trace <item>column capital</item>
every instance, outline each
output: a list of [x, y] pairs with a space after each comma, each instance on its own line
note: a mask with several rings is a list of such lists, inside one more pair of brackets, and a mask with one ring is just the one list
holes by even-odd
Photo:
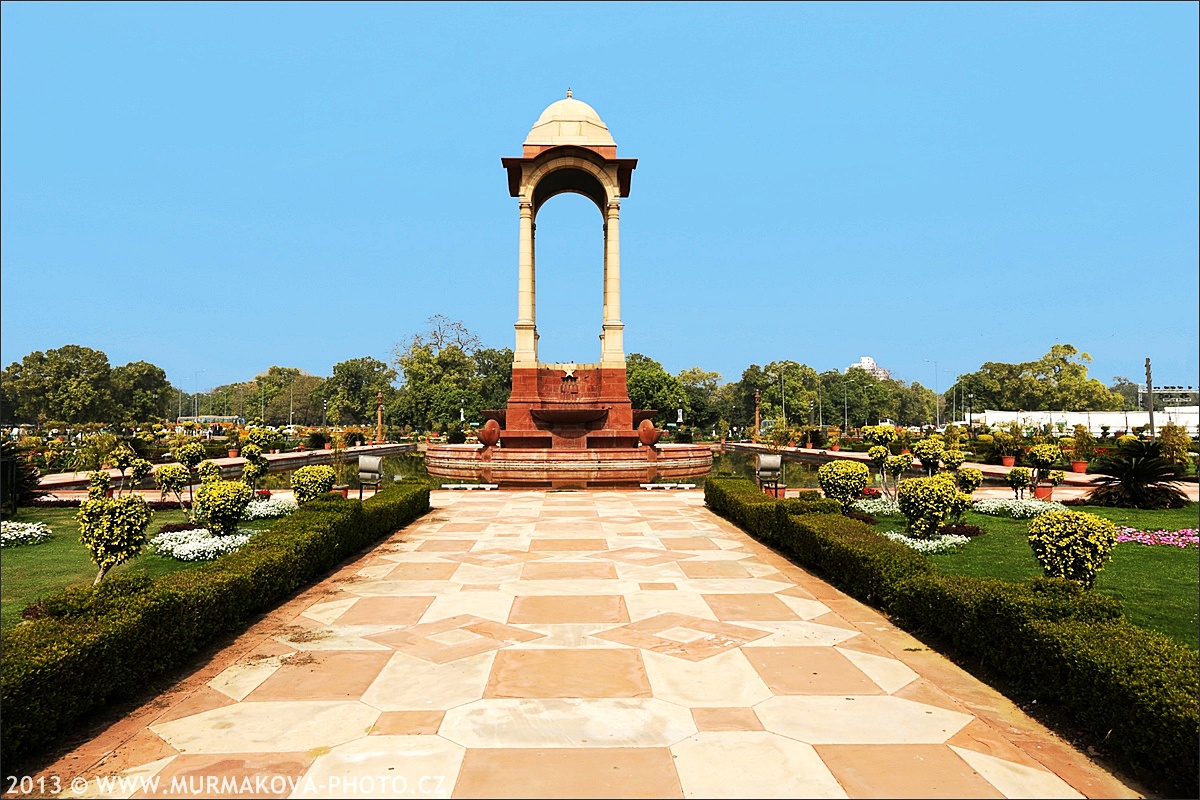
[[608, 201], [607, 206], [608, 214], [611, 216], [615, 216], [619, 214], [620, 206], [620, 201], [616, 199]]

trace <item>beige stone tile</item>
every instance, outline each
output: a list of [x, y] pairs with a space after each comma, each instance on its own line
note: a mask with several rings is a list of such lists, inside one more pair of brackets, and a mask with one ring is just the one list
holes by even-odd
[[554, 552], [607, 551], [607, 541], [602, 538], [573, 538], [569, 539], [547, 538], [536, 538], [530, 541], [529, 552], [547, 551]]
[[693, 560], [679, 563], [679, 567], [686, 576], [691, 579], [714, 578], [745, 578], [752, 577], [751, 573], [738, 561], [728, 560]]
[[428, 539], [420, 543], [416, 549], [425, 552], [466, 552], [472, 550], [478, 541], [474, 539]]
[[360, 596], [406, 596], [429, 595], [445, 595], [458, 591], [458, 585], [449, 581], [387, 580], [373, 580], [350, 583], [343, 586], [347, 591]]
[[712, 609], [718, 620], [725, 621], [791, 621], [801, 619], [790, 607], [774, 594], [722, 594], [718, 595], [704, 595], [704, 600]]
[[501, 591], [520, 596], [558, 596], [627, 594], [637, 590], [637, 582], [625, 580], [595, 579], [558, 580], [538, 579], [540, 580], [522, 580], [501, 584]]
[[399, 626], [416, 624], [434, 600], [430, 597], [404, 597], [383, 596], [359, 598], [330, 621], [340, 626], [367, 625], [380, 625]]
[[755, 710], [765, 729], [811, 744], [909, 744], [918, 743], [941, 744], [949, 739], [971, 720], [971, 716], [888, 696], [776, 696], [757, 705]]
[[728, 594], [773, 594], [781, 588], [781, 584], [776, 581], [753, 577], [739, 579], [725, 578], [703, 579], [688, 579], [680, 584], [681, 589], [705, 595]]
[[927, 744], [869, 745], [818, 745], [815, 749], [833, 774], [851, 796], [861, 798], [996, 798], [1004, 796], [946, 746]]
[[374, 736], [411, 735], [433, 735], [437, 733], [444, 715], [444, 711], [436, 710], [432, 711], [383, 711], [370, 730], [368, 734]]
[[849, 649], [840, 649], [836, 651], [849, 660], [864, 673], [887, 694], [893, 694], [919, 678], [918, 674], [902, 662], [893, 658], [880, 656]]
[[304, 752], [321, 747], [332, 747], [363, 735], [379, 715], [378, 710], [357, 702], [291, 701], [240, 703], [169, 722], [151, 725], [151, 729], [182, 753], [227, 753]]
[[1043, 768], [1027, 766], [951, 745], [950, 749], [966, 762], [1005, 797], [1060, 798], [1083, 798], [1084, 796], [1060, 777]]
[[388, 798], [401, 797], [451, 797], [464, 752], [463, 748], [438, 736], [424, 735], [370, 736], [338, 746], [315, 758], [293, 798], [311, 797], [324, 798], [340, 795], [327, 788], [336, 785], [347, 790], [342, 796]]
[[667, 747], [696, 732], [689, 710], [653, 698], [607, 699], [500, 699], [482, 700], [448, 710], [439, 734], [468, 748], [514, 747], [523, 748]]
[[[180, 755], [157, 773], [159, 792], [136, 792], [131, 797], [181, 796], [283, 798], [289, 796], [292, 786], [309, 767], [313, 759], [302, 753], [232, 753]], [[233, 792], [211, 790], [224, 784], [238, 789]], [[170, 792], [172, 786], [180, 787], [183, 791]]]
[[694, 558], [693, 554], [641, 546], [626, 547], [603, 554], [595, 554], [592, 558], [604, 559], [632, 566], [647, 567], [676, 562], [683, 560]]
[[385, 578], [391, 581], [436, 581], [449, 580], [459, 567], [459, 563], [438, 561], [440, 562], [404, 562], [394, 566], [390, 572], [378, 577]]
[[716, 707], [714, 708], [692, 708], [693, 719], [699, 732], [748, 731], [760, 731], [765, 729], [752, 708], [726, 707]]
[[814, 620], [829, 613], [828, 607], [818, 601], [786, 595], [780, 592], [776, 592], [778, 599], [794, 611], [799, 618], [806, 620]]
[[599, 749], [488, 749], [468, 750], [460, 771], [455, 796], [466, 798], [599, 798], [683, 797], [670, 753], [666, 748], [613, 748]]
[[583, 562], [560, 562], [540, 561], [525, 563], [521, 576], [521, 581], [544, 580], [593, 580], [616, 579], [617, 575], [613, 564], [599, 561]]
[[685, 796], [695, 798], [738, 797], [747, 798], [845, 798], [847, 794], [815, 751], [812, 746], [764, 731], [700, 732], [670, 748]]
[[529, 596], [517, 597], [513, 600], [507, 622], [514, 625], [536, 623], [548, 624], [561, 623], [621, 623], [630, 621], [624, 598], [618, 595], [578, 595], [574, 596]]
[[245, 697], [244, 701], [337, 700], [357, 700], [379, 674], [392, 655], [389, 650], [377, 652], [315, 652], [302, 654], [289, 659]]
[[696, 537], [662, 537], [658, 540], [668, 549], [675, 550], [695, 551], [700, 550], [716, 550], [720, 547], [708, 537], [694, 536]]
[[[223, 707], [230, 705], [240, 698], [235, 698], [224, 692], [219, 691], [209, 685], [204, 685], [189, 693], [181, 700], [173, 705], [153, 721], [157, 723], [167, 722], [205, 711]], [[255, 687], [257, 683], [243, 687], [246, 694]]]
[[395, 653], [371, 686], [362, 694], [362, 702], [382, 711], [443, 711], [481, 698], [492, 666], [494, 650], [477, 655], [442, 664], [435, 663], [402, 653]]
[[616, 562], [615, 566], [619, 579], [627, 581], [635, 581], [639, 583], [655, 583], [684, 581], [686, 577], [676, 562], [670, 562], [647, 566], [639, 566]]
[[480, 565], [465, 563], [460, 566], [454, 577], [454, 582], [462, 585], [473, 584], [500, 584], [515, 581], [520, 579], [523, 567], [522, 563], [518, 562], [505, 565]]
[[694, 662], [649, 651], [642, 652], [646, 673], [656, 698], [694, 709], [698, 708], [749, 707], [770, 697], [772, 692], [740, 650], [734, 649]]
[[776, 695], [864, 695], [884, 694], [883, 690], [841, 653], [834, 648], [816, 647], [792, 647], [774, 648], [746, 648], [744, 654], [753, 668]]
[[485, 691], [484, 698], [639, 698], [651, 696], [651, 687], [639, 652], [628, 649], [590, 649], [586, 650], [548, 649], [503, 650], [497, 653]]

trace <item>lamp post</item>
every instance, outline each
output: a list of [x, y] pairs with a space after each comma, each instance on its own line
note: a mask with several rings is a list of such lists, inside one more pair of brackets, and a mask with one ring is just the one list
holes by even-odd
[[323, 429], [327, 427], [326, 419], [327, 411], [327, 399], [323, 399], [323, 404], [322, 427]]
[[193, 416], [198, 418], [198, 375], [207, 370], [201, 369], [194, 371], [194, 389], [196, 393], [193, 396]]
[[940, 418], [940, 397], [938, 393], [938, 360], [924, 359], [925, 363], [933, 363], [935, 367], [935, 427], [940, 427], [941, 423]]
[[760, 400], [761, 398], [759, 390], [756, 389], [754, 397], [755, 401], [755, 425], [753, 433], [752, 441], [757, 442], [759, 441], [760, 421]]
[[968, 392], [967, 397], [968, 408], [967, 412], [967, 416], [969, 432], [969, 436], [973, 436], [973, 403], [974, 397], [973, 392]]
[[779, 373], [781, 388], [781, 414], [785, 427], [787, 423], [786, 414], [786, 396], [784, 378], [784, 367], [781, 363], [780, 368], [780, 375]]

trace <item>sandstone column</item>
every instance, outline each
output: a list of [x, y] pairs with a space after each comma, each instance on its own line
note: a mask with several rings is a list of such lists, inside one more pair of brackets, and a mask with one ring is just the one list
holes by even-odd
[[620, 309], [619, 214], [620, 204], [618, 200], [610, 200], [606, 208], [604, 274], [604, 313], [601, 363], [603, 367], [624, 368], [625, 362], [623, 347], [623, 324], [620, 319]]
[[534, 261], [533, 250], [533, 213], [531, 201], [522, 199], [519, 204], [520, 214], [520, 222], [518, 268], [518, 318], [515, 325], [516, 333], [516, 348], [514, 354], [514, 365], [536, 366], [537, 359], [535, 309]]

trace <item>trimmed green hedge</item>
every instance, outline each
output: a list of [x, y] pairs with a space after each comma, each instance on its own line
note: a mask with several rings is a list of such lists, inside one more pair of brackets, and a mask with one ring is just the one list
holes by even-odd
[[860, 600], [871, 603], [909, 630], [932, 633], [966, 663], [991, 667], [1018, 692], [1060, 703], [1076, 725], [1108, 743], [1127, 770], [1170, 796], [1197, 796], [1200, 785], [1197, 770], [1200, 729], [1197, 695], [1200, 681], [1197, 652], [1155, 632], [1134, 626], [1123, 617], [1119, 601], [1087, 591], [1069, 580], [1041, 578], [1021, 583], [965, 576], [941, 576], [923, 555], [876, 534], [869, 525], [838, 515], [813, 513], [813, 499], [776, 501], [743, 477], [706, 481], [705, 496], [709, 508]]
[[244, 629], [253, 616], [271, 608], [360, 550], [397, 530], [429, 510], [429, 486], [422, 482], [401, 482], [361, 502], [331, 494], [317, 498], [234, 552], [202, 566], [153, 580], [143, 577], [111, 577], [96, 587], [72, 587], [37, 604], [40, 617], [3, 632], [0, 677], [4, 720], [0, 753], [6, 763], [35, 754], [55, 742], [76, 720], [109, 702], [133, 695], [164, 673], [183, 664], [222, 635]]

